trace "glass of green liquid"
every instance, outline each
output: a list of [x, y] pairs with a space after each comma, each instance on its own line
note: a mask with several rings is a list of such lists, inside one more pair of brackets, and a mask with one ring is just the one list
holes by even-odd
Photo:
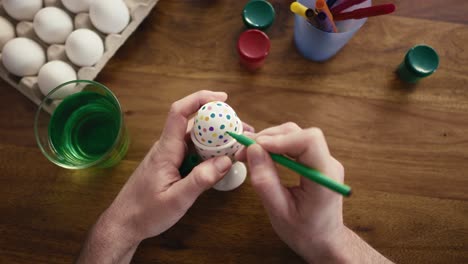
[[36, 140], [43, 154], [51, 161], [59, 166], [69, 169], [105, 168], [114, 166], [124, 157], [128, 149], [129, 141], [120, 105], [114, 94], [105, 86], [97, 82], [86, 80], [76, 80], [62, 84], [50, 92], [41, 103], [36, 114], [34, 126]]

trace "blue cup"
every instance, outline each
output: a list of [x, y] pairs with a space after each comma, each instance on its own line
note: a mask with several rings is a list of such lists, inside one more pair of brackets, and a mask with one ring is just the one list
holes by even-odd
[[[364, 24], [368, 18], [337, 21], [336, 24], [339, 33], [331, 33], [320, 30], [311, 24], [303, 17], [296, 14], [295, 16], [294, 37], [295, 43], [298, 50], [304, 57], [310, 60], [319, 62], [327, 60], [334, 56], [353, 36]], [[371, 0], [368, 0], [360, 4], [353, 6], [345, 10], [344, 13], [356, 9], [371, 6]], [[297, 0], [302, 4], [310, 8], [315, 7], [315, 0]], [[338, 5], [341, 1], [337, 1]]]

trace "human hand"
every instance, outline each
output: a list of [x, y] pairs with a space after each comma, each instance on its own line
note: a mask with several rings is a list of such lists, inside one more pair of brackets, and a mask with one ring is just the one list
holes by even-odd
[[[170, 228], [184, 215], [201, 193], [210, 188], [220, 180], [228, 172], [232, 164], [227, 155], [207, 160], [198, 165], [183, 179], [179, 173], [179, 168], [188, 150], [189, 134], [194, 123], [188, 120], [192, 114], [196, 113], [201, 106], [211, 101], [224, 101], [228, 98], [226, 93], [220, 92], [200, 91], [184, 98], [172, 104], [161, 138], [157, 141], [129, 179], [111, 205], [101, 216], [93, 228], [78, 259], [77, 263], [113, 263], [117, 261], [121, 263], [129, 261], [141, 240], [158, 235]], [[244, 123], [244, 130], [253, 131], [252, 127]]]
[[276, 168], [267, 151], [280, 154], [284, 154], [302, 163], [318, 170], [342, 184], [344, 177], [344, 168], [330, 153], [323, 134], [319, 128], [302, 129], [294, 123], [287, 123], [282, 125], [264, 130], [257, 134], [248, 134], [249, 137], [255, 138], [257, 143], [242, 151], [236, 155], [239, 160], [247, 160], [250, 171], [252, 186], [258, 194], [269, 216], [272, 226], [281, 239], [306, 260], [310, 262], [314, 262], [320, 259], [320, 263], [324, 263], [324, 256], [331, 256], [343, 240], [347, 230], [343, 224], [342, 207], [342, 196], [303, 177], [300, 178], [300, 185], [289, 188], [282, 185]]
[[189, 175], [182, 179], [178, 170], [188, 149], [187, 141], [190, 139], [187, 135], [191, 129], [189, 125], [189, 117], [197, 111], [202, 105], [211, 101], [225, 101], [228, 96], [224, 93], [218, 93], [206, 91], [200, 91], [173, 103], [169, 112], [165, 127], [162, 133], [160, 140], [155, 143], [149, 152], [130, 178], [108, 210], [119, 215], [126, 215], [124, 222], [133, 223], [130, 234], [135, 234], [137, 241], [160, 234], [176, 223], [186, 212], [201, 193], [210, 188], [224, 176], [231, 166], [231, 162], [229, 158], [223, 156], [205, 161], [193, 169]]

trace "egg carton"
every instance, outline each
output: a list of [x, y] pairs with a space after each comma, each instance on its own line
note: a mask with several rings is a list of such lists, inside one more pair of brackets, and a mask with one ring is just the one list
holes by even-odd
[[[60, 0], [44, 0], [44, 7], [54, 6], [62, 9], [72, 17], [74, 24], [74, 30], [82, 28], [90, 29], [97, 33], [104, 41], [104, 53], [102, 57], [94, 66], [88, 67], [80, 67], [73, 64], [67, 57], [64, 44], [54, 44], [50, 45], [45, 43], [35, 34], [32, 21], [17, 21], [8, 16], [2, 6], [2, 1], [0, 0], [0, 15], [10, 21], [15, 27], [16, 37], [24, 37], [32, 39], [41, 45], [46, 52], [47, 61], [57, 60], [61, 60], [68, 63], [73, 66], [77, 73], [77, 79], [94, 80], [107, 63], [147, 16], [160, 0], [124, 0], [130, 12], [130, 22], [122, 32], [118, 34], [105, 34], [96, 29], [92, 24], [88, 13], [83, 13], [75, 14], [68, 11], [62, 4]], [[37, 76], [33, 76], [19, 77], [9, 73], [5, 68], [1, 62], [1, 52], [0, 55], [0, 77], [31, 100], [38, 105], [42, 102], [44, 96], [39, 89], [37, 80]]]

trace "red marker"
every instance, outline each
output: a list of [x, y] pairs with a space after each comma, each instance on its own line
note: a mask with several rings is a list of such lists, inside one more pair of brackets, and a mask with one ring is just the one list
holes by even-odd
[[344, 10], [352, 6], [360, 4], [366, 1], [367, 0], [345, 0], [340, 4], [330, 9], [330, 11], [333, 15], [334, 16]]
[[349, 12], [344, 13], [340, 13], [333, 16], [335, 21], [351, 19], [358, 19], [375, 16], [388, 14], [394, 12], [395, 10], [395, 5], [393, 4], [382, 4], [384, 5], [379, 5], [370, 7], [357, 9]]
[[268, 36], [263, 32], [259, 30], [255, 29], [251, 29], [244, 32], [240, 35], [237, 45], [237, 49], [240, 57], [241, 64], [250, 70], [255, 70], [261, 67], [269, 53], [270, 49], [270, 40]]

